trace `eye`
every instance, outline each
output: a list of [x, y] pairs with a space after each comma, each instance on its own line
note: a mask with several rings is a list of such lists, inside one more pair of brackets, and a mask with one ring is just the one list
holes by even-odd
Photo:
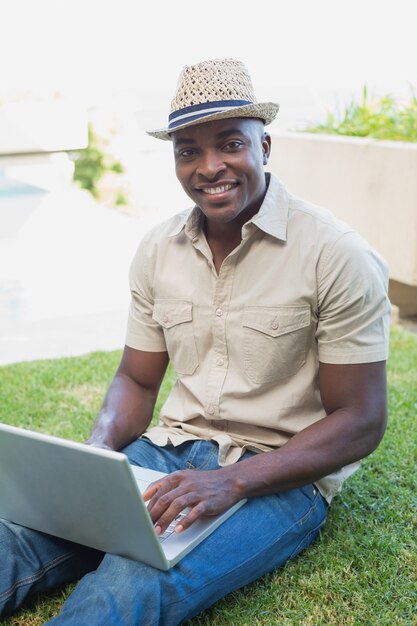
[[227, 142], [223, 148], [229, 151], [236, 151], [243, 147], [244, 143], [238, 140], [234, 140]]
[[177, 152], [177, 156], [178, 158], [187, 159], [192, 158], [196, 153], [196, 151], [192, 149], [188, 148], [186, 149], [180, 150]]

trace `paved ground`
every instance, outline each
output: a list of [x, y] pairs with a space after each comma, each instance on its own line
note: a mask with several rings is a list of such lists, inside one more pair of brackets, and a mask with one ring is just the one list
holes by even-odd
[[[88, 193], [69, 186], [46, 192], [33, 188], [20, 189], [12, 193], [0, 190], [0, 365], [20, 361], [82, 354], [95, 350], [108, 350], [123, 347], [129, 295], [127, 275], [130, 263], [139, 241], [145, 232], [158, 222], [190, 204], [179, 186], [172, 171], [172, 156], [169, 146], [161, 150], [150, 143], [132, 160], [131, 167], [138, 175], [134, 191], [137, 210], [134, 215], [128, 215], [99, 205]], [[417, 332], [417, 318], [400, 320], [404, 327]]]
[[125, 139], [119, 147], [123, 157], [130, 193], [129, 213], [108, 208], [96, 202], [90, 194], [73, 186], [65, 154], [34, 159], [36, 166], [26, 169], [20, 164], [13, 172], [10, 160], [0, 159], [0, 365], [18, 361], [76, 355], [96, 350], [110, 350], [123, 346], [129, 300], [128, 277], [129, 266], [140, 239], [151, 227], [188, 206], [190, 202], [175, 177], [171, 143], [154, 140], [132, 123], [120, 137]]
[[128, 271], [131, 260], [142, 235], [162, 216], [156, 212], [136, 217], [128, 216], [98, 205], [87, 192], [69, 188], [65, 191], [43, 192], [38, 191], [7, 197], [0, 197], [0, 364], [20, 361], [80, 354], [96, 350], [116, 349], [123, 345], [129, 296], [128, 283]]

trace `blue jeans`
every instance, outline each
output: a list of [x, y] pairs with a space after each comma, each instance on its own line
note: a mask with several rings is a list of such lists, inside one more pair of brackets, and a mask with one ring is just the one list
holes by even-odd
[[[139, 562], [87, 548], [0, 520], [0, 616], [13, 612], [29, 594], [54, 588], [62, 583], [82, 578], [64, 605], [60, 613], [49, 624], [87, 626], [135, 625], [148, 626], [160, 624], [174, 626], [194, 616], [227, 594], [255, 580], [282, 565], [309, 545], [317, 535], [326, 518], [327, 505], [313, 484], [270, 496], [252, 498], [220, 527], [168, 572], [161, 571]], [[187, 442], [175, 448], [171, 445], [161, 448], [144, 439], [131, 443], [124, 451], [133, 464], [168, 472], [186, 468], [205, 469], [217, 469], [217, 444], [209, 441]], [[254, 453], [249, 452], [242, 458], [247, 458]]]

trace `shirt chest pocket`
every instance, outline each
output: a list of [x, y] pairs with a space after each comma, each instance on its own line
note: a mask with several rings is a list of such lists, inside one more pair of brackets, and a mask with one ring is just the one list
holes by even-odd
[[289, 377], [297, 372], [305, 364], [310, 324], [310, 308], [307, 304], [298, 306], [279, 306], [275, 307], [263, 306], [245, 306], [243, 314], [243, 335], [244, 367], [246, 375], [255, 383], [266, 383], [275, 382]]
[[198, 365], [198, 355], [194, 335], [192, 302], [183, 300], [155, 300], [152, 317], [163, 329], [167, 350], [171, 361], [175, 370], [178, 374], [187, 375], [193, 374]]

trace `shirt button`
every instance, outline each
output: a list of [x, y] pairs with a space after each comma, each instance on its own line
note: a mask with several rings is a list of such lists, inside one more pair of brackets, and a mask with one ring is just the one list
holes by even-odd
[[217, 362], [217, 365], [220, 366], [224, 365], [224, 359], [220, 357], [219, 357], [216, 362]]
[[274, 330], [277, 330], [279, 326], [279, 323], [277, 321], [273, 321], [271, 324], [271, 328]]
[[218, 317], [221, 317], [223, 313], [223, 312], [221, 308], [217, 308], [215, 312]]
[[166, 323], [170, 321], [168, 316], [166, 314], [163, 318], [163, 321]]
[[215, 411], [215, 407], [214, 409], [213, 405], [209, 405], [208, 409], [208, 413], [211, 415], [214, 415]]

